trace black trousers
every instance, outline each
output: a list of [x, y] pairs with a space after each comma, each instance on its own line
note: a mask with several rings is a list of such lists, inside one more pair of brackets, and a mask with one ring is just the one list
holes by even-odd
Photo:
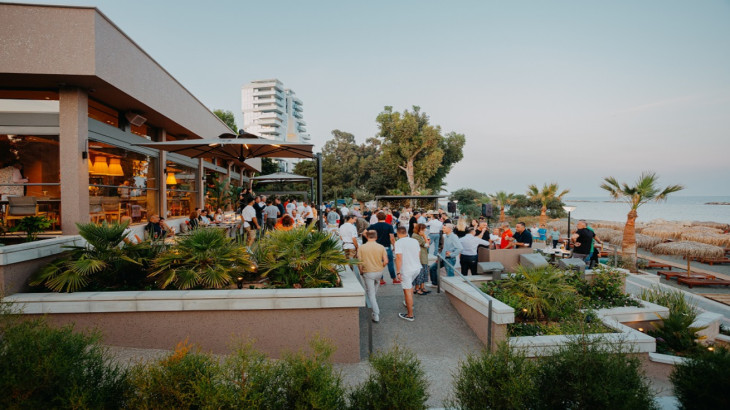
[[473, 276], [477, 274], [478, 255], [461, 255], [460, 257], [461, 271], [462, 275], [466, 276], [470, 269]]

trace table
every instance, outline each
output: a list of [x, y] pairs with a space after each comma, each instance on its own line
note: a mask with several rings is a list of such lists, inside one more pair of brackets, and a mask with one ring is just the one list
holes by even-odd
[[571, 251], [558, 248], [546, 248], [542, 249], [536, 249], [540, 252], [546, 255], [550, 255], [550, 262], [553, 263], [555, 262], [557, 256], [560, 255], [560, 258], [564, 258], [569, 257], [572, 253]]

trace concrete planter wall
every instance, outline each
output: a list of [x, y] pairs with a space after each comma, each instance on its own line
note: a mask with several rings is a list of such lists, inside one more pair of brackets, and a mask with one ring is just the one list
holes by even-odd
[[[655, 339], [623, 323], [655, 321], [668, 314], [668, 308], [642, 301], [643, 307], [627, 307], [599, 310], [598, 314], [603, 323], [616, 331], [615, 333], [588, 335], [588, 338], [604, 340], [609, 345], [622, 341], [637, 353], [655, 352]], [[441, 285], [457, 310], [483, 343], [488, 343], [486, 338], [488, 319], [488, 301], [482, 294], [471, 287], [461, 277], [442, 277]], [[515, 337], [508, 338], [510, 345], [523, 351], [529, 357], [549, 355], [567, 343], [574, 335]], [[492, 341], [494, 346], [501, 341], [507, 340], [507, 325], [515, 320], [514, 309], [496, 299], [492, 299]], [[469, 277], [478, 288], [485, 279], [480, 277]]]
[[253, 339], [255, 348], [277, 358], [285, 351], [294, 351], [308, 347], [308, 340], [317, 335], [331, 339], [337, 348], [333, 358], [337, 362], [359, 362], [360, 358], [359, 308], [365, 305], [365, 292], [350, 268], [341, 272], [342, 288], [300, 289], [266, 289], [167, 291], [95, 292], [16, 294], [5, 299], [15, 303], [18, 309], [30, 317], [44, 315], [55, 325], [74, 323], [77, 329], [98, 328], [103, 334], [105, 344], [131, 347], [168, 349], [187, 338], [207, 351], [227, 353], [236, 339]]
[[65, 251], [67, 246], [82, 246], [85, 242], [78, 234], [68, 236], [62, 236], [25, 243], [0, 247], [0, 294], [9, 295], [26, 290], [28, 278], [41, 267], [57, 258], [59, 254]]

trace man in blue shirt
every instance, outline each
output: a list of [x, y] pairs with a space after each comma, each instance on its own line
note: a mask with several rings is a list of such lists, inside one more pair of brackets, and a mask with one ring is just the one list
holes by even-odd
[[[366, 230], [374, 230], [377, 234], [377, 238], [376, 242], [385, 247], [388, 259], [388, 270], [394, 285], [395, 284], [400, 284], [400, 282], [396, 277], [396, 275], [392, 247], [395, 242], [395, 233], [392, 225], [385, 222], [386, 216], [384, 212], [381, 211], [377, 213], [377, 218], [378, 222], [369, 226]], [[381, 278], [381, 285], [386, 284]]]
[[447, 223], [443, 225], [444, 240], [443, 248], [441, 255], [447, 263], [445, 264], [446, 268], [447, 276], [454, 276], [453, 267], [455, 264], [457, 259], [463, 250], [462, 245], [457, 235], [453, 233], [453, 224]]

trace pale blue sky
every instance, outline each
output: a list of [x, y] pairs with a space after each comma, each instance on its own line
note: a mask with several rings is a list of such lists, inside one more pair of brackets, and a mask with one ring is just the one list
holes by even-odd
[[303, 100], [308, 129], [319, 148], [334, 128], [349, 131], [361, 142], [376, 133], [375, 116], [388, 104], [399, 110], [418, 104], [445, 132], [454, 131], [466, 134], [465, 156], [447, 179], [449, 190], [468, 187], [487, 192], [501, 190], [522, 193], [528, 184], [555, 181], [576, 196], [603, 195], [599, 186], [604, 175], [632, 181], [644, 170], [657, 171], [663, 184], [680, 183], [687, 185], [686, 195], [730, 195], [730, 1], [721, 1], [394, 1], [67, 1], [48, 3], [96, 6], [212, 110], [218, 108], [234, 111], [240, 124], [240, 87], [253, 79], [278, 78]]

